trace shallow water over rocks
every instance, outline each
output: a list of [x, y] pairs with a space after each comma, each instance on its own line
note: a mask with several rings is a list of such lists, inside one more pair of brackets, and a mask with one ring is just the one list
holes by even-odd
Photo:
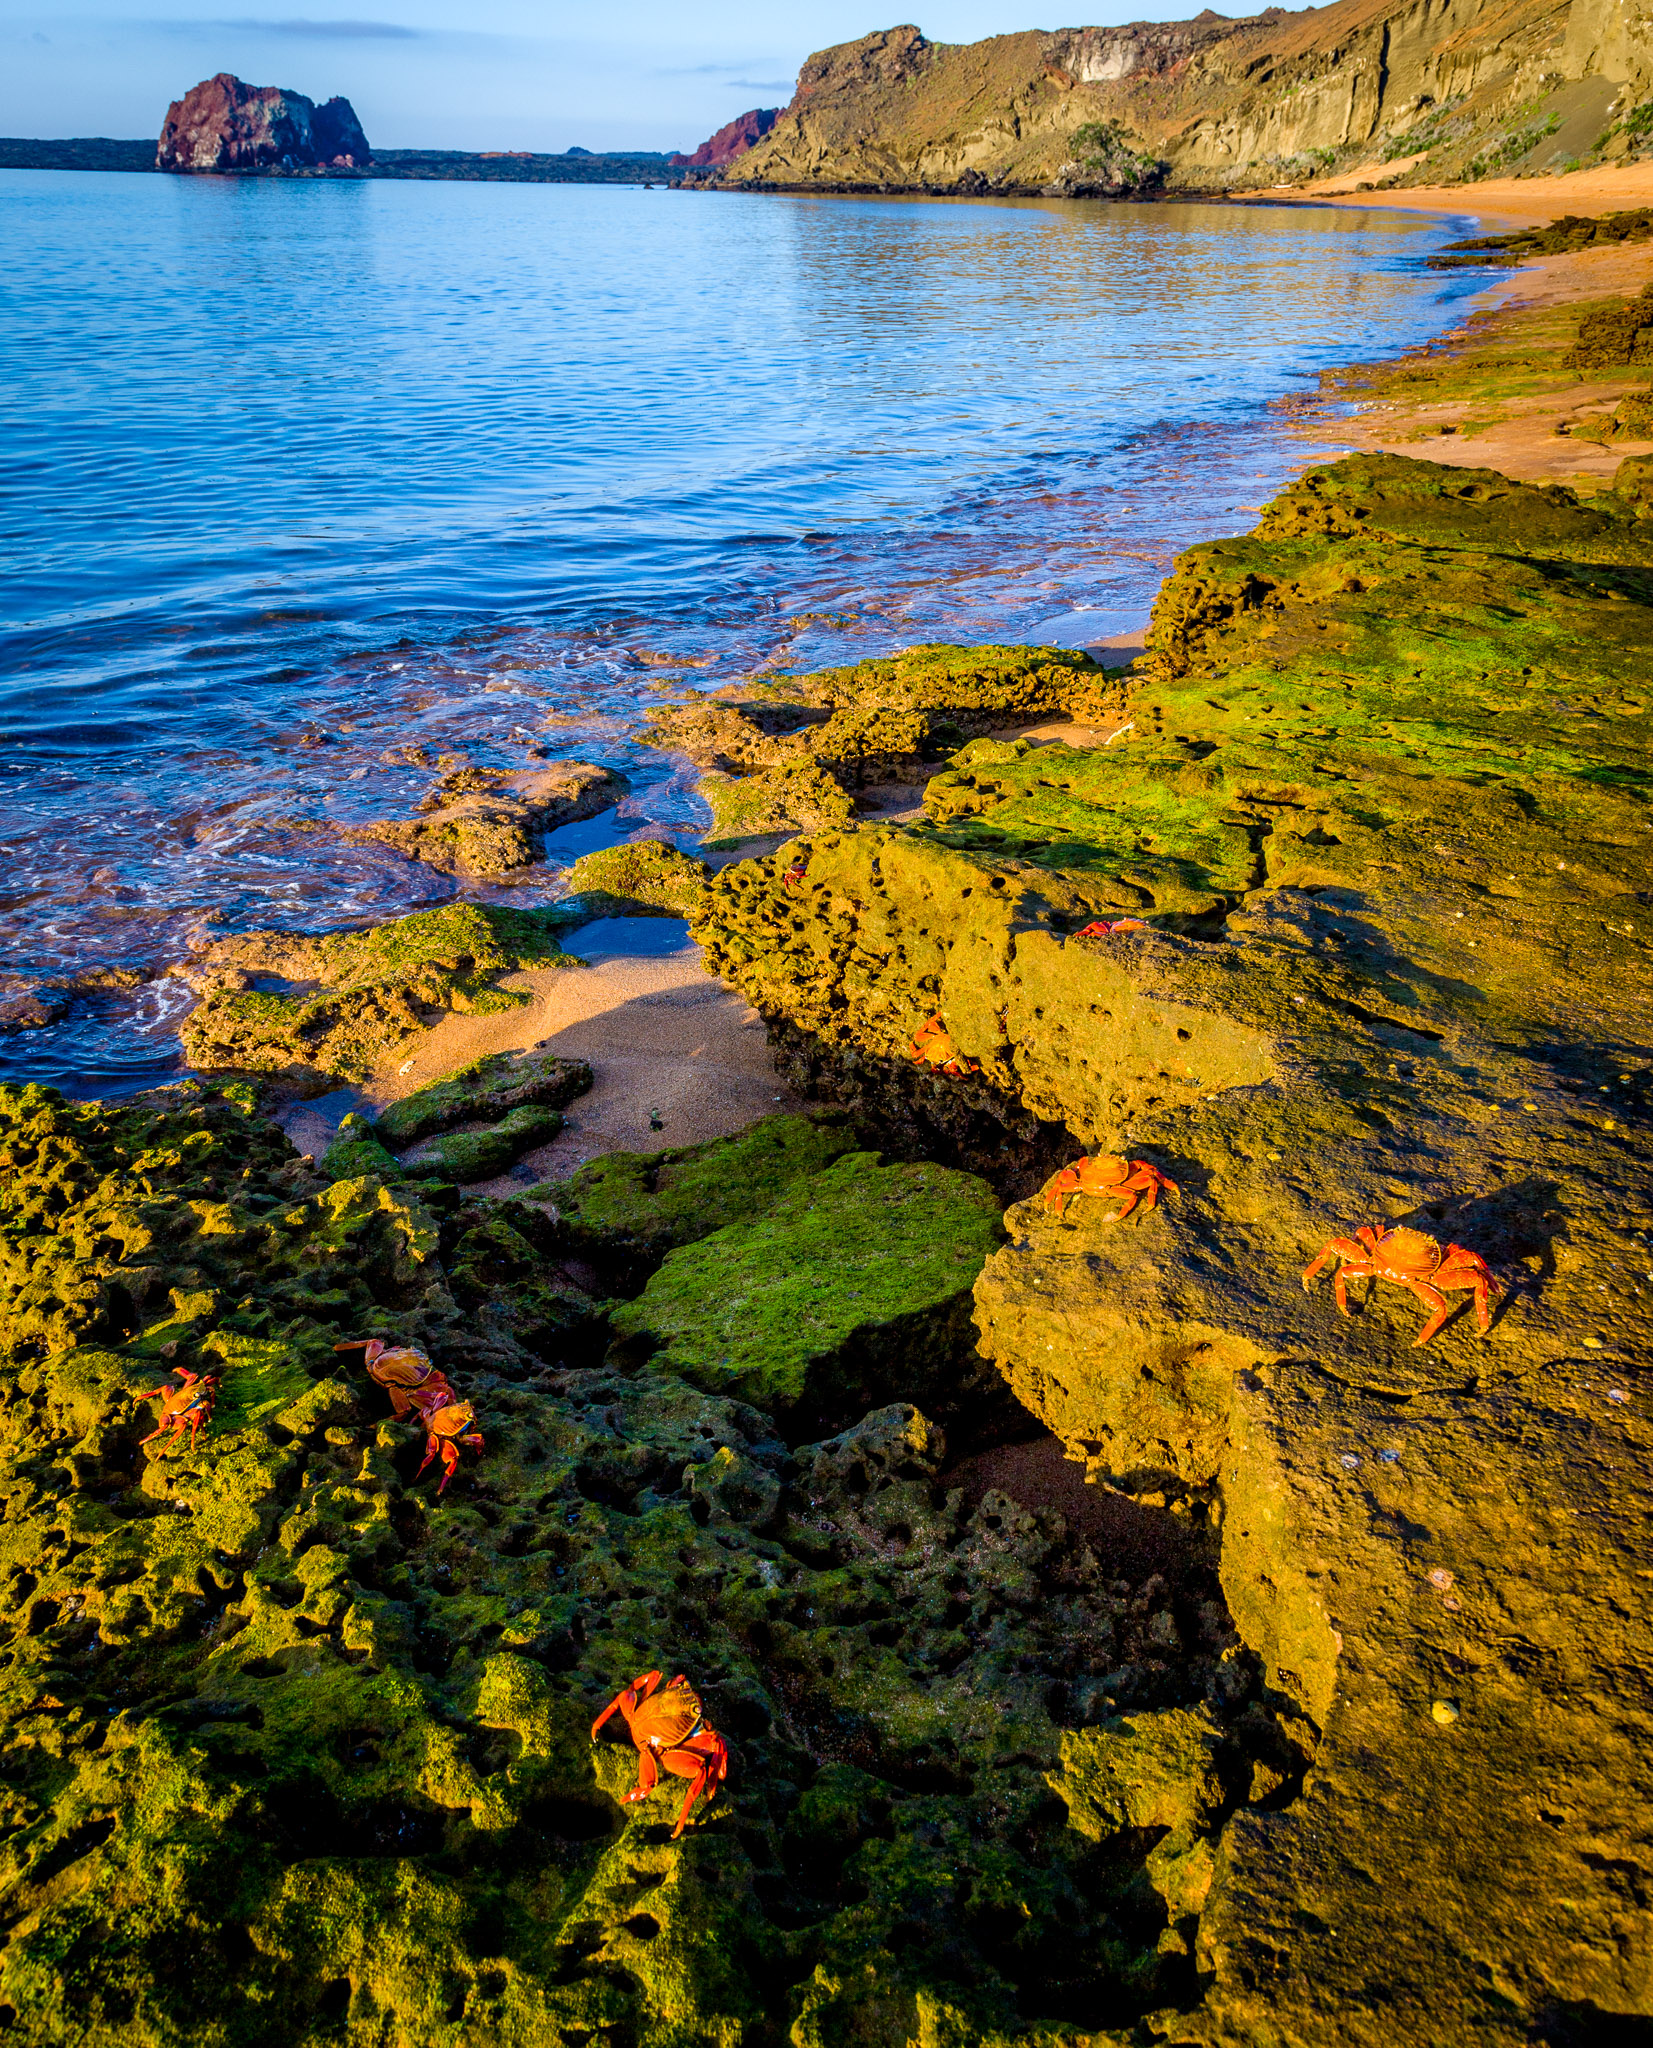
[[[514, 901], [554, 889], [558, 861], [650, 826], [690, 835], [706, 817], [676, 761], [632, 744], [641, 710], [680, 683], [706, 687], [759, 668], [806, 668], [928, 639], [1108, 638], [1135, 626], [1177, 548], [1235, 527], [1297, 461], [1264, 410], [1323, 363], [1362, 358], [1441, 326], [1444, 301], [1477, 286], [1423, 268], [1452, 224], [1307, 209], [719, 197], [617, 188], [302, 183], [0, 173], [12, 289], [0, 313], [10, 456], [0, 749], [5, 999], [43, 989], [56, 1022], [0, 1038], [0, 1073], [115, 1094], [174, 1072], [182, 984], [151, 978], [208, 935], [252, 927], [327, 928], [478, 889], [333, 828], [406, 816], [455, 764], [518, 770], [570, 754], [622, 769], [633, 788], [616, 815], [579, 826]], [[138, 989], [88, 989], [74, 977], [115, 967], [146, 977]]]

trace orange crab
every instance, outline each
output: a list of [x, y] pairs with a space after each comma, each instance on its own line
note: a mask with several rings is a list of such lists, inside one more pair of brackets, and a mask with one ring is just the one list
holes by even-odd
[[643, 1674], [619, 1692], [592, 1724], [590, 1734], [593, 1745], [606, 1721], [620, 1710], [639, 1755], [638, 1785], [622, 1796], [625, 1804], [648, 1798], [658, 1783], [660, 1770], [691, 1780], [671, 1838], [680, 1836], [697, 1797], [711, 1799], [728, 1774], [728, 1749], [723, 1738], [705, 1724], [700, 1699], [681, 1674], [662, 1687], [660, 1670]]
[[1068, 1202], [1076, 1196], [1122, 1197], [1124, 1205], [1112, 1221], [1124, 1220], [1140, 1202], [1146, 1208], [1155, 1207], [1160, 1192], [1179, 1193], [1177, 1185], [1148, 1162], [1107, 1155], [1083, 1158], [1059, 1171], [1045, 1192], [1045, 1207], [1061, 1217]]
[[1368, 1225], [1358, 1227], [1353, 1237], [1333, 1236], [1302, 1274], [1304, 1290], [1310, 1292], [1315, 1276], [1330, 1259], [1340, 1260], [1334, 1274], [1334, 1291], [1339, 1311], [1348, 1316], [1346, 1284], [1350, 1278], [1376, 1278], [1405, 1287], [1433, 1312], [1415, 1340], [1413, 1349], [1428, 1344], [1448, 1318], [1451, 1306], [1444, 1297], [1446, 1291], [1472, 1291], [1480, 1333], [1486, 1334], [1490, 1325], [1490, 1292], [1494, 1278], [1482, 1257], [1463, 1247], [1450, 1244], [1443, 1250], [1435, 1238], [1409, 1227], [1384, 1228]]
[[426, 1451], [415, 1478], [439, 1455], [444, 1468], [437, 1490], [439, 1497], [459, 1467], [459, 1445], [482, 1449], [483, 1436], [469, 1427], [476, 1417], [472, 1404], [459, 1400], [446, 1377], [423, 1352], [409, 1346], [393, 1346], [378, 1338], [340, 1342], [334, 1346], [335, 1352], [362, 1349], [367, 1373], [388, 1392], [395, 1418], [416, 1414], [426, 1430]]
[[938, 1012], [921, 1026], [911, 1043], [910, 1055], [916, 1063], [928, 1065], [945, 1075], [958, 1077], [981, 1072], [980, 1066], [959, 1053]]
[[796, 859], [783, 873], [781, 879], [783, 884], [789, 891], [804, 880], [807, 870], [807, 858]]
[[177, 1388], [165, 1382], [134, 1399], [145, 1402], [160, 1397], [162, 1404], [158, 1426], [140, 1444], [168, 1435], [180, 1436], [187, 1425], [189, 1429], [189, 1450], [194, 1450], [200, 1429], [209, 1424], [220, 1381], [219, 1376], [199, 1374], [186, 1367], [174, 1367], [183, 1384]]
[[1127, 917], [1110, 922], [1098, 920], [1089, 924], [1072, 935], [1080, 939], [1106, 937], [1121, 931], [1134, 930], [1147, 930], [1148, 926], [1143, 920]]

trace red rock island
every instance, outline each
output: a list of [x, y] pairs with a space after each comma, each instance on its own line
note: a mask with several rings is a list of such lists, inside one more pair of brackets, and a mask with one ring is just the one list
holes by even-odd
[[373, 161], [367, 138], [348, 100], [338, 96], [318, 106], [306, 96], [284, 88], [252, 86], [225, 72], [195, 86], [168, 108], [157, 148], [157, 170], [180, 172], [250, 171], [282, 166], [358, 168]]

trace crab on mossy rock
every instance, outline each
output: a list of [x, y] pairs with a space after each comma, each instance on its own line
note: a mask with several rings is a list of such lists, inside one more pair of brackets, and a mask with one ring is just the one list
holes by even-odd
[[[593, 1304], [558, 1266], [550, 1219], [519, 1204], [467, 1203], [441, 1220], [369, 1175], [320, 1191], [247, 1092], [190, 1084], [116, 1104], [70, 1103], [46, 1088], [0, 1088], [0, 1569], [11, 1592], [0, 1708], [8, 1913], [0, 1933], [0, 1995], [19, 2040], [160, 2043], [377, 2040], [390, 2013], [401, 2044], [622, 2039], [649, 2048], [750, 2038], [965, 2040], [1053, 2048], [1048, 2009], [1108, 2015], [1187, 2000], [1188, 1889], [1150, 1862], [1152, 1836], [1126, 1825], [1098, 1840], [1069, 1826], [1047, 1783], [1070, 1731], [1128, 1711], [1134, 1730], [1213, 1700], [1237, 1785], [1182, 1858], [1208, 1857], [1255, 1774], [1278, 1796], [1304, 1761], [1232, 1635], [1204, 1541], [1172, 1528], [1174, 1565], [1099, 1557], [1054, 1514], [951, 1483], [943, 1432], [911, 1403], [892, 1402], [791, 1453], [762, 1413], [668, 1373], [616, 1371], [593, 1356]], [[732, 1751], [729, 1781], [675, 1844], [665, 1796], [626, 1806], [636, 1753], [587, 1740], [593, 1715], [649, 1668], [685, 1672]], [[416, 1475], [423, 1433], [336, 1341], [374, 1335], [423, 1349], [475, 1414], [484, 1443], [440, 1498]], [[148, 1392], [181, 1364], [219, 1380], [212, 1420], [197, 1443], [148, 1444]]]
[[573, 1246], [589, 1255], [661, 1259], [671, 1250], [733, 1224], [749, 1222], [773, 1206], [796, 1182], [817, 1174], [860, 1145], [847, 1119], [830, 1111], [805, 1115], [771, 1115], [723, 1138], [651, 1154], [616, 1152], [591, 1160], [564, 1181], [541, 1183], [524, 1191], [521, 1200], [550, 1205]]
[[[456, 902], [362, 929], [315, 935], [262, 932], [222, 939], [180, 971], [202, 994], [179, 1028], [185, 1056], [199, 1069], [315, 1073], [347, 1080], [364, 1080], [444, 1012], [491, 1014], [522, 1005], [529, 996], [497, 986], [499, 976], [531, 967], [583, 965], [558, 944], [558, 935], [583, 919], [579, 908], [559, 904], [532, 911]], [[259, 989], [260, 978], [279, 985]]]
[[618, 1357], [646, 1361], [651, 1374], [678, 1374], [710, 1392], [729, 1394], [781, 1419], [793, 1439], [842, 1423], [876, 1402], [904, 1398], [946, 1415], [993, 1390], [975, 1365], [968, 1330], [973, 1285], [982, 1265], [1001, 1240], [1000, 1203], [984, 1182], [956, 1170], [930, 1164], [884, 1165], [876, 1153], [851, 1152], [821, 1171], [794, 1182], [761, 1214], [671, 1251], [637, 1299], [613, 1313]]

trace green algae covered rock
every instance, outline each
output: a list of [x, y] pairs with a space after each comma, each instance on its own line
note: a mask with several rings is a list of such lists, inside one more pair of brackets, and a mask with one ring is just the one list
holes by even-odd
[[622, 914], [685, 916], [701, 894], [707, 871], [704, 864], [666, 841], [647, 839], [585, 853], [572, 865], [567, 877], [570, 888], [581, 896], [583, 913], [591, 917]]
[[587, 1163], [566, 1181], [541, 1184], [524, 1192], [523, 1200], [551, 1204], [575, 1244], [586, 1251], [660, 1259], [671, 1250], [731, 1225], [750, 1222], [766, 1211], [797, 1182], [821, 1171], [858, 1146], [852, 1128], [842, 1116], [825, 1114], [769, 1116], [726, 1138], [652, 1154], [612, 1153]]
[[560, 1110], [593, 1085], [589, 1063], [536, 1051], [490, 1055], [382, 1110], [375, 1121], [375, 1134], [383, 1145], [397, 1150], [464, 1123], [491, 1120], [528, 1105]]
[[[1255, 534], [1190, 550], [1162, 592], [1120, 743], [1101, 751], [976, 747], [932, 782], [922, 826], [832, 832], [717, 876], [695, 929], [713, 963], [765, 1013], [788, 1060], [863, 1104], [918, 1097], [940, 1133], [954, 1104], [1013, 1133], [1031, 1115], [1068, 1150], [1146, 1159], [1178, 1188], [1151, 1213], [1080, 1197], [1058, 1218], [1031, 1189], [975, 1286], [979, 1340], [1015, 1392], [1111, 1488], [1217, 1520], [1227, 1607], [1314, 1772], [1301, 1796], [1255, 1759], [1247, 1783], [1223, 1741], [1165, 1744], [1173, 1785], [1143, 1874], [1206, 1976], [1191, 2040], [1480, 2040], [1514, 2048], [1552, 2023], [1646, 2010], [1645, 1977], [1613, 1937], [1623, 1898], [1605, 1870], [1638, 1859], [1652, 1787], [1639, 1730], [1650, 1628], [1623, 1590], [1650, 1569], [1642, 1281], [1650, 1204], [1653, 793], [1653, 529], [1620, 492], [1590, 500], [1480, 472], [1374, 456], [1312, 472], [1266, 508]], [[1498, 1300], [1485, 1338], [1458, 1294], [1454, 1320], [1420, 1351], [1424, 1307], [1396, 1285], [1352, 1290], [1349, 1318], [1301, 1275], [1328, 1239], [1362, 1224], [1404, 1225], [1486, 1258]], [[1102, 1717], [1070, 1742], [1056, 1783], [1079, 1830], [1147, 1812], [1153, 1773]], [[980, 1075], [911, 1077], [910, 1035], [936, 1013]], [[1262, 1801], [1212, 1839], [1203, 1800], [1181, 1805], [1197, 1749], [1220, 1796]], [[1149, 928], [1079, 937], [1128, 910]], [[1129, 1803], [1110, 1788], [1114, 1757], [1139, 1781]], [[1565, 1928], [1531, 1903], [1566, 1896]]]
[[[625, 2040], [643, 2048], [781, 2038], [947, 2038], [1051, 2048], [1192, 1995], [1195, 1979], [1139, 1829], [1095, 1841], [1071, 1827], [1047, 1783], [1073, 1730], [1128, 1715], [1134, 1729], [1212, 1699], [1240, 1781], [1292, 1767], [1228, 1625], [1197, 1534], [1168, 1581], [1099, 1557], [1061, 1522], [990, 1489], [969, 1506], [936, 1425], [908, 1404], [880, 1407], [828, 1441], [785, 1448], [758, 1410], [672, 1376], [595, 1363], [536, 1210], [474, 1201], [441, 1221], [370, 1175], [320, 1188], [245, 1098], [192, 1084], [117, 1105], [71, 1104], [47, 1089], [0, 1089], [0, 1572], [4, 1573], [0, 1998], [21, 2041], [380, 2042]], [[616, 1722], [593, 1750], [589, 1724], [625, 1682], [658, 1667], [687, 1672], [732, 1751], [729, 1783], [673, 1842], [681, 1780], [630, 1806], [638, 1759]], [[485, 1443], [437, 1501], [420, 1438], [337, 1340], [379, 1333], [424, 1346], [475, 1410]], [[154, 1388], [183, 1365], [218, 1376], [217, 1406], [199, 1444], [151, 1442]], [[1185, 1853], [1208, 1852], [1244, 1801], [1243, 1783]]]
[[974, 1279], [999, 1238], [999, 1202], [983, 1182], [934, 1164], [883, 1166], [875, 1153], [849, 1153], [826, 1170], [794, 1183], [755, 1221], [735, 1224], [670, 1253], [639, 1299], [617, 1311], [611, 1323], [622, 1344], [647, 1351], [652, 1372], [673, 1372], [710, 1391], [727, 1392], [772, 1414], [819, 1422], [892, 1395], [950, 1406], [971, 1380], [961, 1356]]
[[995, 728], [1049, 718], [1101, 716], [1120, 702], [1118, 680], [1085, 655], [1049, 648], [926, 645], [848, 667], [727, 688], [704, 698], [650, 713], [651, 743], [680, 749], [705, 770], [699, 790], [713, 811], [713, 848], [775, 831], [814, 830], [852, 823], [857, 792], [871, 785], [919, 780], [965, 739]]
[[497, 976], [527, 967], [581, 964], [560, 950], [556, 936], [579, 918], [561, 905], [527, 913], [489, 905], [455, 903], [360, 930], [313, 936], [260, 932], [220, 941], [184, 971], [201, 991], [201, 999], [179, 1028], [188, 1060], [200, 1068], [276, 1072], [294, 1069], [350, 1080], [365, 1079], [444, 1011], [484, 1015], [521, 1005], [528, 997], [497, 986]]
[[332, 1180], [348, 1180], [375, 1173], [390, 1182], [399, 1177], [397, 1162], [377, 1137], [372, 1122], [352, 1112], [342, 1119], [337, 1136], [321, 1159], [321, 1170]]
[[531, 1104], [512, 1109], [490, 1125], [476, 1131], [450, 1131], [426, 1142], [421, 1149], [402, 1157], [397, 1166], [398, 1177], [411, 1180], [431, 1179], [463, 1184], [490, 1179], [504, 1173], [526, 1153], [549, 1141], [564, 1125], [559, 1111]]

